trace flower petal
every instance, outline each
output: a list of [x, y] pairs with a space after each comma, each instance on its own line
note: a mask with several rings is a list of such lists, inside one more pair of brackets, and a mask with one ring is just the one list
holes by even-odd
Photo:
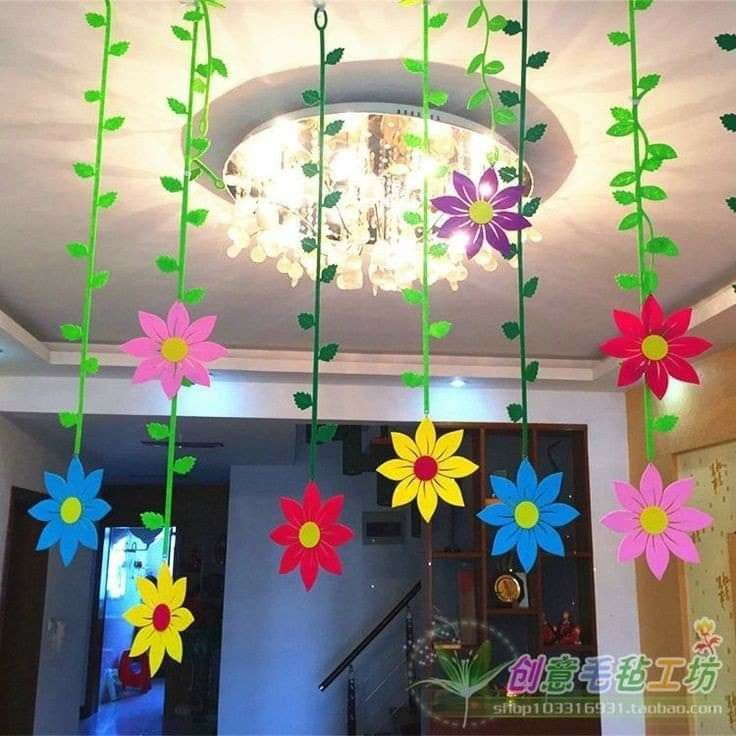
[[497, 173], [493, 167], [489, 167], [482, 175], [479, 181], [478, 190], [478, 194], [483, 200], [490, 201], [497, 191], [499, 182]]
[[173, 400], [180, 388], [183, 378], [183, 373], [181, 369], [180, 364], [176, 364], [167, 362], [162, 368], [160, 376], [162, 387], [167, 397]]
[[528, 459], [524, 458], [521, 462], [517, 471], [516, 485], [522, 499], [532, 499], [536, 496], [538, 480], [536, 472]]
[[670, 355], [675, 355], [681, 358], [692, 358], [700, 355], [712, 347], [712, 343], [702, 338], [694, 336], [683, 336], [669, 341], [669, 347]]
[[534, 534], [529, 530], [520, 530], [520, 535], [517, 547], [517, 554], [520, 562], [527, 573], [534, 565], [537, 557], [538, 547]]
[[181, 369], [183, 377], [198, 385], [206, 386], [210, 386], [210, 376], [208, 371], [199, 361], [186, 357], [181, 362]]
[[624, 387], [630, 385], [640, 380], [647, 368], [648, 362], [643, 356], [636, 356], [623, 361], [620, 367], [617, 382], [618, 387]]
[[640, 529], [640, 524], [639, 517], [635, 514], [628, 510], [616, 510], [608, 513], [601, 518], [601, 523], [605, 526], [613, 531], [621, 533], [629, 533]]
[[169, 336], [183, 337], [190, 323], [189, 313], [182, 303], [177, 301], [171, 307], [168, 313], [166, 323]]
[[328, 544], [334, 547], [337, 547], [342, 545], [353, 539], [354, 534], [351, 528], [343, 524], [335, 523], [325, 527], [322, 531], [321, 538]]
[[452, 237], [457, 233], [469, 227], [471, 223], [467, 216], [451, 216], [442, 223], [438, 229], [437, 236], [441, 239], [447, 239]]
[[66, 480], [60, 476], [49, 472], [44, 472], [44, 485], [51, 498], [60, 503], [64, 501], [70, 494]]
[[298, 529], [294, 526], [290, 524], [282, 524], [272, 530], [269, 536], [271, 540], [277, 544], [284, 546], [296, 544], [298, 540]]
[[299, 565], [306, 549], [297, 543], [287, 548], [284, 552], [278, 570], [279, 574], [287, 574], [294, 570]]
[[665, 360], [661, 361], [648, 361], [646, 368], [646, 382], [649, 387], [657, 398], [661, 400], [664, 396], [667, 390], [668, 384], [668, 373], [664, 366]]
[[293, 498], [282, 496], [279, 501], [282, 512], [286, 520], [292, 525], [298, 528], [303, 524], [306, 519], [301, 504]]
[[478, 470], [478, 466], [473, 462], [461, 456], [453, 456], [437, 464], [439, 473], [450, 478], [462, 478], [470, 475]]
[[543, 507], [555, 501], [559, 495], [561, 489], [563, 473], [553, 473], [543, 478], [539, 483], [537, 487], [536, 492], [531, 499], [538, 507]]
[[167, 361], [160, 356], [157, 352], [155, 356], [144, 359], [137, 367], [134, 373], [132, 380], [134, 384], [138, 384], [160, 378], [162, 372], [167, 365]]
[[72, 561], [75, 555], [79, 545], [79, 540], [75, 530], [66, 525], [62, 530], [59, 546], [60, 555], [64, 566], [68, 566]]
[[384, 462], [376, 468], [376, 472], [391, 480], [400, 481], [414, 474], [414, 463], [410, 461], [398, 458], [394, 458]]
[[182, 337], [188, 344], [201, 343], [209, 338], [213, 331], [217, 321], [217, 316], [213, 315], [209, 315], [197, 319], [190, 324], [184, 332]]
[[486, 506], [479, 512], [475, 515], [485, 523], [494, 526], [503, 526], [512, 522], [514, 517], [512, 509], [505, 504], [501, 503], [494, 503]]
[[523, 499], [515, 484], [507, 478], [501, 476], [491, 475], [490, 480], [491, 487], [495, 496], [499, 498], [502, 502], [511, 508], [513, 508]]
[[436, 443], [436, 431], [432, 422], [428, 417], [424, 417], [421, 421], [416, 431], [415, 440], [418, 451], [421, 456], [430, 456], [434, 457], [434, 451]]
[[319, 567], [316, 553], [313, 549], [309, 549], [303, 554], [300, 565], [300, 574], [306, 590], [309, 591], [318, 577]]
[[661, 307], [655, 296], [650, 294], [645, 301], [642, 307], [641, 318], [646, 334], [659, 333], [662, 327], [664, 315]]
[[467, 217], [468, 209], [469, 209], [468, 205], [459, 198], [451, 195], [446, 195], [433, 198], [431, 201], [432, 206], [444, 213], [451, 215], [462, 215]]
[[157, 673], [162, 663], [165, 653], [165, 647], [162, 636], [158, 632], [154, 632], [149, 649], [149, 666], [151, 678]]
[[321, 543], [316, 549], [317, 559], [320, 566], [329, 573], [337, 576], [343, 573], [342, 563], [339, 556], [333, 547], [327, 543]]
[[121, 351], [138, 358], [149, 358], [159, 355], [160, 343], [148, 337], [137, 337], [126, 342], [119, 346]]
[[[627, 336], [618, 336], [600, 344], [599, 348], [604, 354], [618, 358], [634, 358], [641, 357], [641, 341]], [[634, 381], [641, 376], [640, 372]]]
[[104, 473], [103, 469], [96, 469], [87, 475], [79, 486], [77, 492], [78, 497], [83, 501], [88, 501], [97, 496], [101, 487]]
[[161, 601], [156, 585], [150, 580], [142, 576], [136, 577], [136, 584], [137, 590], [143, 603], [153, 609], [158, 605]]
[[418, 493], [421, 483], [416, 477], [412, 475], [398, 483], [393, 492], [391, 505], [394, 508], [413, 502]]
[[642, 340], [646, 335], [643, 324], [639, 316], [633, 313], [620, 310], [613, 310], [613, 317], [615, 322], [621, 333], [627, 336]]
[[176, 630], [169, 626], [162, 634], [162, 638], [166, 649], [166, 653], [175, 661], [180, 663], [182, 661], [183, 653], [183, 643], [180, 635]]
[[330, 497], [326, 500], [319, 511], [315, 520], [318, 526], [322, 528], [335, 523], [342, 512], [344, 504], [345, 496], [341, 494]]
[[671, 377], [683, 382], [694, 384], [699, 384], [700, 380], [699, 375], [688, 361], [670, 352], [662, 361], [664, 369], [669, 373]]
[[667, 486], [662, 493], [660, 505], [669, 515], [684, 505], [692, 495], [695, 483], [694, 478], [690, 477], [675, 481]]
[[94, 522], [99, 521], [110, 512], [111, 508], [110, 504], [104, 500], [99, 498], [94, 498], [84, 503], [84, 516]]
[[699, 531], [710, 526], [714, 523], [713, 516], [694, 507], [686, 507], [684, 506], [672, 512], [669, 516], [669, 521], [671, 527], [680, 531], [689, 532]]
[[145, 334], [154, 341], [159, 342], [164, 340], [170, 336], [165, 322], [157, 315], [139, 310], [138, 315], [139, 324]]
[[657, 468], [653, 463], [649, 463], [643, 472], [639, 484], [641, 495], [645, 505], [654, 505], [658, 506], [661, 504], [663, 492], [663, 483], [662, 478]]
[[521, 533], [521, 529], [514, 523], [509, 523], [501, 527], [496, 533], [491, 550], [491, 555], [494, 556], [505, 554], [518, 544]]
[[316, 482], [310, 481], [306, 486], [303, 496], [302, 505], [304, 512], [304, 517], [306, 521], [315, 521], [321, 508], [321, 498], [319, 488]]
[[454, 455], [459, 449], [463, 439], [464, 433], [462, 429], [445, 433], [437, 439], [435, 447], [434, 456], [435, 460], [440, 463]]
[[63, 522], [59, 519], [53, 519], [46, 524], [41, 533], [37, 542], [36, 549], [37, 551], [41, 551], [47, 549], [60, 540], [63, 528]]
[[142, 603], [131, 607], [123, 613], [123, 618], [134, 627], [139, 628], [153, 624], [152, 623], [152, 612], [150, 608]]
[[551, 526], [543, 521], [537, 523], [533, 529], [536, 541], [540, 548], [551, 554], [562, 557], [565, 557], [565, 548], [560, 534]]
[[420, 514], [427, 523], [430, 522], [436, 510], [438, 503], [438, 497], [431, 482], [421, 482], [417, 495], [417, 504]]
[[98, 546], [98, 535], [96, 527], [90, 519], [83, 516], [73, 525], [77, 536], [78, 542], [89, 549], [96, 550]]
[[622, 539], [618, 548], [618, 560], [621, 562], [628, 562], [642, 555], [646, 547], [649, 535], [641, 529], [638, 531], [632, 532]]
[[457, 482], [451, 478], [445, 477], [441, 475], [436, 475], [432, 482], [434, 489], [438, 495], [444, 502], [457, 507], [462, 507], [465, 505], [461, 490]]
[[173, 577], [169, 566], [164, 561], [159, 568], [157, 582], [157, 586], [160, 602], [164, 603], [168, 605], [173, 595]]
[[518, 231], [530, 227], [531, 223], [527, 218], [515, 212], [496, 212], [492, 220], [493, 224], [501, 228], [506, 231]]
[[661, 536], [669, 551], [676, 556], [684, 561], [696, 564], [700, 562], [700, 557], [697, 549], [690, 536], [682, 531], [669, 527]]
[[564, 503], [552, 503], [540, 509], [540, 514], [541, 520], [553, 526], [557, 527], [564, 526], [580, 516], [580, 512], [571, 505]]
[[[152, 625], [146, 625], [137, 632], [130, 649], [130, 657], [138, 657], [149, 649], [153, 640], [155, 633], [155, 631]], [[127, 611], [124, 615], [127, 619]]]
[[481, 249], [485, 239], [484, 228], [477, 225], [473, 227], [472, 234], [472, 238], [466, 246], [466, 254], [469, 259], [473, 259]]
[[185, 601], [187, 589], [187, 581], [186, 577], [181, 577], [175, 581], [172, 587], [168, 602], [170, 609], [177, 609], [181, 607]]
[[669, 342], [684, 335], [689, 328], [693, 312], [692, 308], [685, 308], [675, 312], [665, 319], [662, 325], [661, 334]]
[[657, 579], [661, 580], [668, 565], [670, 556], [670, 552], [661, 535], [650, 535], [647, 541], [646, 548], [646, 561], [651, 571]]
[[[518, 205], [523, 195], [524, 189], [524, 185], [512, 185], [498, 191], [491, 201], [494, 210], [505, 210]], [[531, 223], [527, 222], [523, 227], [527, 227]]]
[[28, 509], [28, 514], [37, 520], [46, 522], [55, 519], [60, 519], [60, 504], [52, 498], [46, 498]]
[[632, 512], [638, 515], [642, 510], [646, 504], [642, 498], [640, 490], [628, 483], [620, 481], [614, 481], [613, 484], [615, 493], [622, 506]]
[[179, 632], [183, 631], [189, 627], [194, 622], [194, 618], [190, 610], [183, 607], [175, 609], [171, 614], [170, 627]]
[[209, 341], [205, 341], [192, 344], [189, 347], [188, 357], [197, 360], [205, 362], [211, 362], [219, 359], [227, 355], [227, 349], [223, 346], [217, 343]]
[[475, 184], [465, 175], [458, 171], [453, 171], [453, 184], [457, 192], [461, 199], [470, 204], [478, 200], [478, 196]]
[[505, 231], [501, 227], [497, 227], [492, 221], [484, 226], [484, 235], [485, 239], [491, 247], [500, 253], [504, 258], [508, 257], [511, 251], [511, 245]]
[[78, 495], [79, 491], [85, 480], [85, 472], [82, 464], [78, 456], [75, 455], [70, 461], [67, 471], [67, 484], [70, 489], [70, 495]]
[[391, 432], [391, 438], [394, 450], [399, 458], [405, 460], [412, 462], [418, 458], [420, 453], [413, 439], [407, 435], [399, 432]]

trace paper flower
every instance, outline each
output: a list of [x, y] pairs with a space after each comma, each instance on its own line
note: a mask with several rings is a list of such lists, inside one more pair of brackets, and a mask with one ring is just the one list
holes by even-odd
[[271, 532], [270, 537], [275, 543], [286, 547], [279, 568], [279, 574], [287, 574], [299, 566], [302, 580], [306, 590], [310, 590], [316, 581], [320, 567], [331, 574], [338, 575], [342, 574], [342, 563], [335, 549], [353, 538], [353, 531], [345, 525], [337, 522], [343, 509], [344, 495], [331, 496], [322, 504], [318, 485], [312, 481], [306, 486], [301, 505], [297, 500], [287, 497], [280, 497], [281, 508], [287, 523], [280, 525]]
[[41, 533], [37, 545], [36, 550], [46, 550], [58, 541], [60, 554], [64, 565], [67, 566], [75, 556], [79, 544], [94, 550], [98, 545], [98, 535], [94, 523], [104, 517], [112, 508], [107, 502], [96, 497], [100, 490], [104, 471], [98, 468], [87, 476], [78, 457], [74, 455], [68, 467], [66, 479], [53, 473], [44, 472], [44, 483], [47, 491], [51, 498], [43, 500], [31, 507], [28, 512], [33, 518], [47, 523]]
[[692, 308], [682, 309], [665, 318], [661, 307], [654, 295], [649, 295], [643, 305], [640, 317], [633, 313], [618, 310], [614, 310], [613, 317], [622, 335], [604, 343], [599, 347], [604, 354], [623, 359], [618, 378], [618, 386], [631, 385], [644, 375], [646, 383], [658, 399], [662, 399], [667, 391], [669, 376], [684, 382], [699, 384], [698, 374], [686, 359], [698, 356], [711, 347], [711, 342], [698, 337], [685, 335], [691, 323]]
[[433, 206], [438, 210], [450, 216], [441, 225], [438, 232], [438, 237], [445, 239], [459, 234], [467, 239], [466, 251], [468, 258], [472, 258], [478, 253], [485, 241], [505, 257], [509, 257], [511, 253], [511, 245], [505, 231], [517, 231], [531, 226], [531, 221], [511, 209], [517, 206], [523, 195], [523, 186], [517, 185], [499, 189], [498, 175], [493, 167], [487, 169], [480, 179], [478, 187], [466, 176], [457, 171], [453, 172], [453, 182], [456, 194], [437, 197], [431, 200]]
[[491, 488], [501, 503], [487, 506], [476, 515], [487, 524], [500, 527], [495, 535], [491, 551], [492, 556], [505, 554], [515, 547], [519, 559], [525, 571], [529, 571], [536, 561], [538, 548], [558, 556], [564, 556], [565, 552], [562, 539], [554, 527], [561, 527], [569, 523], [579, 516], [579, 512], [569, 504], [556, 502], [561, 489], [562, 473], [551, 474], [539, 481], [536, 472], [528, 459], [523, 459], [517, 472], [516, 484], [501, 476], [490, 475]]
[[687, 562], [699, 563], [699, 554], [689, 535], [711, 525], [714, 521], [710, 515], [695, 508], [684, 505], [694, 491], [694, 478], [688, 478], [676, 481], [664, 488], [660, 473], [653, 464], [648, 464], [641, 477], [639, 490], [626, 482], [614, 482], [614, 489], [619, 501], [624, 508], [607, 513], [600, 522], [613, 531], [626, 534], [618, 547], [618, 558], [620, 562], [628, 562], [644, 554], [649, 568], [657, 578], [661, 579], [669, 563], [670, 553]]
[[182, 577], [173, 582], [171, 571], [166, 563], [162, 563], [159, 570], [156, 584], [142, 576], [136, 578], [136, 584], [142, 603], [128, 609], [122, 616], [133, 626], [140, 629], [136, 634], [130, 650], [130, 657], [136, 657], [148, 651], [150, 673], [152, 677], [159, 669], [166, 653], [177, 662], [182, 662], [183, 646], [180, 633], [188, 628], [194, 621], [192, 613], [183, 606], [186, 595], [186, 578]]
[[426, 522], [430, 522], [438, 505], [438, 497], [450, 505], [463, 507], [464, 502], [460, 488], [455, 479], [470, 476], [479, 466], [465, 458], [455, 455], [462, 442], [463, 430], [452, 431], [438, 438], [432, 421], [426, 416], [418, 426], [414, 440], [402, 433], [392, 432], [391, 436], [394, 450], [399, 457], [383, 462], [376, 471], [390, 480], [399, 481], [392, 496], [392, 507], [402, 506], [417, 500], [419, 512]]
[[179, 302], [175, 302], [169, 310], [166, 321], [156, 315], [142, 311], [138, 313], [140, 326], [146, 336], [133, 339], [123, 344], [121, 350], [142, 360], [133, 375], [133, 383], [141, 383], [156, 379], [161, 381], [162, 388], [169, 399], [173, 399], [181, 386], [183, 379], [187, 379], [193, 383], [206, 386], [210, 386], [210, 376], [204, 364], [218, 359], [226, 355], [226, 349], [217, 343], [208, 341], [217, 320], [217, 316], [206, 316], [191, 322], [187, 309]]

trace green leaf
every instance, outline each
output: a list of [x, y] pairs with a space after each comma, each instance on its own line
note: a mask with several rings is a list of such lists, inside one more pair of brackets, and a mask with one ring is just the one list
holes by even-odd
[[422, 222], [422, 217], [418, 213], [411, 211], [407, 211], [403, 213], [403, 219], [408, 225], [413, 226], [419, 226]]
[[532, 142], [536, 142], [540, 140], [546, 132], [547, 126], [545, 123], [540, 123], [533, 126], [528, 129], [525, 136], [525, 140]]
[[501, 327], [503, 333], [507, 339], [512, 340], [520, 335], [520, 328], [518, 323], [514, 321], [509, 321], [502, 324]]
[[207, 88], [206, 84], [202, 80], [196, 77], [192, 81], [192, 88], [195, 93], [202, 94], [206, 92]]
[[338, 64], [341, 60], [344, 54], [344, 48], [339, 47], [332, 50], [326, 55], [325, 59], [325, 63], [329, 65], [334, 65]]
[[198, 64], [196, 68], [197, 73], [206, 78], [207, 78], [211, 75], [212, 71], [209, 64]]
[[410, 133], [405, 133], [403, 136], [403, 140], [405, 144], [408, 148], [417, 148], [422, 147], [423, 143], [422, 138], [418, 135]]
[[325, 362], [329, 362], [333, 360], [337, 354], [340, 346], [336, 343], [330, 343], [321, 347], [319, 351], [318, 356], [319, 360]]
[[308, 312], [304, 312], [299, 314], [297, 318], [298, 324], [303, 330], [307, 330], [312, 328], [315, 324], [315, 318], [313, 314]]
[[188, 41], [192, 40], [192, 34], [186, 29], [180, 26], [176, 25], [172, 25], [171, 29], [175, 37], [183, 41]]
[[724, 127], [728, 130], [732, 132], [736, 132], [736, 114], [732, 113], [728, 113], [723, 115], [722, 115], [720, 119]]
[[736, 212], [736, 197], [730, 197], [725, 200], [725, 201], [727, 205], [732, 211]]
[[469, 111], [477, 107], [481, 104], [487, 99], [488, 93], [487, 89], [484, 87], [475, 92], [469, 99], [466, 106]]
[[539, 361], [530, 361], [526, 366], [525, 373], [525, 377], [528, 382], [535, 382], [537, 378], [539, 370]]
[[648, 92], [654, 89], [659, 83], [661, 79], [661, 75], [657, 74], [651, 74], [643, 76], [639, 79], [638, 86], [640, 90], [644, 93]]
[[482, 52], [475, 55], [471, 60], [468, 65], [466, 70], [466, 74], [471, 75], [478, 71], [480, 68], [484, 58], [484, 53]]
[[527, 298], [533, 297], [537, 290], [538, 286], [539, 278], [535, 276], [531, 278], [524, 284], [523, 289], [523, 296]]
[[429, 104], [435, 107], [439, 107], [443, 106], [447, 103], [448, 99], [448, 93], [442, 90], [437, 89], [433, 89], [428, 92], [427, 97], [428, 104]]
[[495, 15], [489, 20], [488, 25], [488, 30], [492, 32], [496, 32], [500, 31], [504, 29], [507, 23], [507, 19], [502, 15]]
[[85, 361], [83, 365], [84, 371], [87, 375], [94, 375], [98, 373], [99, 369], [99, 359], [93, 356], [89, 356]]
[[408, 371], [401, 374], [401, 380], [404, 385], [409, 388], [418, 388], [424, 386], [424, 380], [423, 376], [417, 373]]
[[317, 443], [321, 444], [332, 441], [338, 429], [338, 424], [325, 424], [317, 427], [316, 434], [315, 436]]
[[78, 421], [78, 417], [77, 413], [68, 411], [58, 412], [58, 418], [59, 424], [63, 427], [68, 429], [72, 428], [76, 426]]
[[172, 193], [176, 193], [182, 191], [183, 187], [181, 181], [175, 177], [167, 176], [162, 176], [160, 179], [162, 185], [165, 190]]
[[520, 103], [520, 98], [518, 92], [507, 90], [503, 90], [498, 92], [499, 99], [504, 106], [509, 107], [513, 107]]
[[220, 58], [216, 57], [211, 57], [210, 61], [212, 70], [225, 79], [228, 75], [228, 71], [226, 66], [224, 62]]
[[192, 305], [200, 303], [204, 298], [206, 294], [206, 289], [202, 287], [195, 287], [185, 291], [182, 295], [182, 302], [186, 304]]
[[512, 422], [517, 422], [521, 420], [523, 415], [523, 409], [521, 405], [516, 403], [512, 403], [507, 406], [507, 413], [509, 417]]
[[440, 28], [444, 26], [448, 18], [448, 13], [438, 13], [430, 17], [429, 22], [429, 27], [436, 29]]
[[504, 182], [508, 183], [512, 181], [517, 178], [517, 171], [515, 167], [508, 166], [502, 167], [499, 171], [499, 175]]
[[146, 529], [153, 531], [163, 528], [165, 524], [165, 520], [162, 514], [150, 511], [145, 511], [140, 514], [141, 522]]
[[726, 51], [733, 51], [736, 47], [736, 34], [730, 33], [719, 34], [719, 35], [715, 37], [716, 42], [720, 48]]
[[513, 110], [506, 108], [499, 108], [494, 111], [494, 120], [499, 125], [510, 125], [516, 123], [517, 119], [516, 115]]
[[493, 60], [484, 65], [484, 73], [488, 75], [496, 75], [501, 73], [505, 68], [505, 66], [501, 60]]
[[343, 192], [337, 191], [333, 191], [326, 195], [323, 201], [323, 207], [328, 208], [332, 208], [336, 206], [340, 200]]
[[616, 121], [621, 122], [626, 122], [633, 121], [633, 113], [629, 109], [617, 106], [613, 106], [611, 110], [612, 115]]
[[654, 271], [648, 270], [643, 272], [642, 277], [642, 285], [644, 290], [646, 294], [650, 294], [656, 292], [658, 285], [658, 274]]
[[621, 231], [627, 230], [636, 227], [640, 223], [642, 219], [642, 215], [639, 211], [635, 211], [626, 215], [619, 223], [618, 228]]
[[430, 256], [438, 258], [443, 257], [447, 253], [448, 249], [448, 245], [444, 243], [436, 243], [431, 245], [428, 251]]
[[315, 239], [311, 237], [306, 237], [301, 240], [302, 249], [307, 253], [311, 252], [317, 248], [317, 244]]
[[146, 424], [147, 435], [154, 441], [163, 441], [169, 438], [169, 429], [166, 424], [157, 422], [151, 422]]
[[190, 172], [189, 181], [193, 181], [202, 174], [202, 169], [198, 166], [193, 166]]
[[90, 281], [90, 288], [97, 289], [104, 288], [107, 284], [109, 280], [110, 275], [110, 271], [100, 271], [93, 276]]
[[527, 61], [527, 66], [534, 69], [538, 69], [545, 65], [550, 55], [548, 51], [540, 51], [534, 53], [530, 55]]
[[164, 273], [170, 273], [177, 272], [179, 269], [178, 261], [173, 257], [166, 255], [160, 255], [156, 260], [156, 264], [160, 271]]
[[173, 97], [168, 97], [167, 102], [169, 107], [174, 113], [183, 115], [187, 115], [187, 108], [185, 104]]
[[430, 324], [429, 327], [429, 336], [435, 339], [443, 339], [451, 332], [453, 325], [450, 321], [438, 321]]
[[108, 131], [115, 131], [121, 128], [125, 121], [125, 117], [121, 116], [115, 116], [107, 119], [103, 124], [103, 128]]
[[616, 283], [621, 289], [626, 291], [635, 289], [639, 287], [640, 282], [638, 274], [624, 273], [620, 273], [615, 276]]
[[205, 137], [196, 137], [191, 140], [191, 145], [194, 153], [199, 156], [203, 155], [209, 149], [210, 145], [210, 141]]
[[534, 197], [526, 202], [523, 206], [522, 211], [522, 215], [528, 218], [534, 216], [538, 209], [541, 202], [541, 197]]
[[654, 418], [652, 424], [654, 431], [661, 432], [670, 432], [677, 426], [679, 419], [676, 415], [664, 415]]
[[314, 162], [306, 162], [302, 167], [303, 174], [308, 177], [316, 176], [319, 172], [319, 165]]
[[89, 254], [89, 250], [86, 244], [79, 242], [69, 242], [66, 246], [68, 252], [71, 257], [79, 259], [87, 257]]
[[322, 270], [320, 278], [323, 283], [330, 283], [334, 280], [337, 270], [337, 265], [333, 264], [326, 267]]
[[183, 20], [191, 22], [196, 22], [202, 20], [204, 17], [203, 13], [196, 10], [189, 10], [183, 16]]
[[621, 46], [629, 43], [630, 39], [628, 33], [620, 31], [613, 31], [608, 34], [608, 38], [611, 43], [615, 46]]
[[635, 10], [643, 11], [649, 8], [652, 4], [654, 0], [634, 0], [634, 4]]
[[129, 49], [130, 45], [130, 41], [121, 41], [113, 43], [109, 48], [109, 52], [111, 56], [120, 57], [126, 54]]
[[194, 384], [192, 381], [185, 377], [182, 380], [182, 385], [184, 388], [188, 388], [193, 386]]
[[114, 204], [117, 199], [117, 192], [108, 192], [99, 196], [97, 203], [100, 208], [109, 208]]
[[99, 101], [101, 98], [101, 94], [99, 90], [90, 89], [85, 91], [84, 96], [85, 101], [91, 103]]
[[647, 156], [663, 160], [676, 159], [678, 155], [674, 148], [666, 144], [660, 143], [650, 144], [647, 150]]
[[185, 475], [191, 472], [197, 463], [197, 459], [193, 456], [183, 456], [176, 459], [173, 465], [173, 470], [175, 474], [181, 475]]
[[337, 135], [342, 129], [344, 124], [344, 120], [336, 120], [329, 123], [325, 128], [325, 134], [331, 136]]
[[636, 179], [636, 173], [632, 171], [623, 171], [618, 174], [610, 181], [609, 186], [615, 187], [624, 186], [634, 183]]
[[196, 209], [189, 211], [186, 217], [186, 221], [190, 224], [194, 226], [198, 227], [202, 226], [205, 222], [208, 216], [209, 212], [207, 209]]
[[650, 172], [658, 170], [662, 165], [664, 159], [654, 158], [646, 158], [642, 163], [642, 168], [645, 170]]
[[90, 13], [85, 14], [86, 21], [91, 27], [96, 28], [102, 27], [106, 25], [106, 19], [103, 15], [96, 13]]
[[522, 27], [518, 20], [508, 20], [504, 28], [504, 33], [511, 36], [519, 33], [522, 31]]
[[305, 410], [312, 406], [312, 397], [310, 393], [301, 391], [293, 394], [294, 404], [301, 410]]
[[632, 120], [627, 122], [618, 122], [608, 128], [606, 132], [608, 136], [621, 137], [629, 135], [634, 132], [634, 124]]
[[421, 60], [410, 58], [405, 58], [403, 61], [404, 68], [410, 73], [415, 74], [423, 74], [424, 70], [424, 64]]
[[468, 18], [467, 23], [468, 28], [474, 27], [479, 21], [484, 11], [484, 7], [479, 4], [472, 10]]
[[93, 166], [86, 163], [78, 162], [73, 165], [74, 172], [81, 178], [89, 178], [94, 176], [95, 170]]
[[409, 304], [414, 305], [420, 304], [424, 301], [423, 293], [416, 289], [409, 288], [405, 288], [402, 292], [403, 297], [405, 301]]
[[65, 323], [60, 326], [60, 333], [64, 339], [71, 342], [80, 340], [82, 336], [82, 329], [79, 324], [69, 323]]
[[648, 185], [640, 187], [640, 191], [643, 198], [655, 201], [661, 201], [667, 199], [667, 194], [661, 187], [653, 185]]
[[636, 202], [636, 198], [634, 194], [628, 191], [622, 190], [618, 190], [611, 193], [618, 204], [625, 205], [630, 205]]
[[673, 257], [679, 255], [679, 250], [677, 244], [671, 239], [668, 237], [660, 236], [652, 239], [645, 246], [646, 251], [653, 254], [670, 256]]

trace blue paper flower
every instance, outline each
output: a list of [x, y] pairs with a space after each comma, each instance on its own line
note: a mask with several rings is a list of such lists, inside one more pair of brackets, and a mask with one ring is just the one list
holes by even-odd
[[51, 498], [43, 500], [31, 507], [28, 513], [34, 518], [47, 523], [40, 535], [36, 550], [46, 550], [58, 541], [61, 558], [65, 566], [71, 562], [75, 555], [79, 544], [94, 550], [98, 545], [98, 535], [94, 522], [103, 518], [112, 509], [106, 501], [96, 497], [100, 489], [104, 470], [95, 470], [87, 476], [79, 459], [75, 455], [69, 465], [66, 479], [48, 472], [44, 472], [44, 481], [46, 489]]
[[561, 490], [562, 473], [549, 474], [539, 482], [535, 470], [528, 460], [524, 459], [518, 468], [516, 484], [503, 477], [490, 475], [491, 488], [501, 503], [488, 506], [476, 515], [488, 525], [501, 527], [495, 535], [491, 551], [492, 556], [505, 554], [515, 547], [519, 559], [525, 571], [529, 571], [536, 561], [538, 548], [559, 556], [564, 556], [565, 552], [563, 542], [559, 534], [554, 528], [564, 526], [579, 516], [579, 512], [569, 504], [555, 502]]

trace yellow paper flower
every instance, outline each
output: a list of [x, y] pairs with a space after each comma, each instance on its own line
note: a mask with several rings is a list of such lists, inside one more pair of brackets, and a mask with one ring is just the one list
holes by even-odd
[[392, 443], [398, 458], [386, 461], [377, 468], [377, 472], [392, 480], [399, 481], [393, 493], [392, 507], [402, 506], [416, 500], [420, 513], [426, 522], [430, 521], [438, 505], [438, 497], [449, 504], [462, 507], [464, 502], [460, 488], [455, 479], [469, 476], [478, 469], [477, 465], [468, 459], [455, 455], [462, 442], [464, 430], [451, 431], [438, 439], [432, 421], [426, 416], [418, 426], [414, 440], [404, 434], [396, 432], [391, 433]]
[[157, 585], [144, 577], [137, 578], [136, 585], [143, 603], [132, 607], [124, 613], [124, 619], [135, 627], [140, 628], [134, 639], [130, 652], [131, 657], [139, 656], [148, 650], [151, 677], [160, 669], [165, 652], [177, 662], [181, 662], [183, 654], [183, 647], [180, 633], [189, 627], [194, 620], [192, 613], [183, 606], [186, 594], [186, 578], [180, 578], [174, 582], [168, 565], [164, 562], [159, 569]]

